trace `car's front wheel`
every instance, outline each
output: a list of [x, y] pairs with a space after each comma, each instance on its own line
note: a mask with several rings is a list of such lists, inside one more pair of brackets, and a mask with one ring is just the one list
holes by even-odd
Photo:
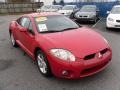
[[10, 37], [11, 41], [13, 47], [17, 47], [18, 45], [16, 42], [16, 41], [12, 33], [10, 33]]
[[97, 17], [94, 19], [94, 23], [96, 23], [98, 19]]
[[37, 56], [36, 56], [38, 68], [42, 75], [46, 76], [47, 77], [51, 76], [51, 70], [47, 59], [45, 54], [40, 50], [38, 51], [37, 52]]

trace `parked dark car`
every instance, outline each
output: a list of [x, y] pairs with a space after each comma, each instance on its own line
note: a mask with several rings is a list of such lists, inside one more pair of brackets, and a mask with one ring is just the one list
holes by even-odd
[[91, 21], [96, 22], [98, 20], [99, 16], [99, 10], [96, 5], [86, 5], [82, 6], [82, 7], [79, 11], [75, 13], [75, 18], [78, 22], [78, 20], [81, 21]]

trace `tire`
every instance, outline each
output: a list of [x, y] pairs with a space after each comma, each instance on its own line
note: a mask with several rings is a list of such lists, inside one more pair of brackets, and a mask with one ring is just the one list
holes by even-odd
[[38, 50], [37, 53], [36, 57], [37, 63], [38, 68], [41, 74], [46, 77], [50, 77], [52, 74], [51, 75], [51, 70], [47, 59], [45, 54], [40, 50]]
[[109, 29], [106, 25], [106, 30], [110, 30]]
[[18, 47], [18, 44], [17, 44], [15, 39], [12, 33], [10, 33], [10, 37], [11, 41], [13, 47]]
[[74, 19], [74, 13], [73, 12], [70, 16], [70, 19]]
[[98, 22], [97, 21], [97, 18], [95, 18], [94, 23]]
[[106, 30], [110, 30], [112, 28], [107, 27], [107, 24], [106, 26]]

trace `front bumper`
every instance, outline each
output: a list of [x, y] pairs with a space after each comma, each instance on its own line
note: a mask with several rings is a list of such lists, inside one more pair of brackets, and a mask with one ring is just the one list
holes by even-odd
[[[51, 70], [52, 68], [52, 73], [57, 77], [69, 79], [77, 79], [85, 77], [90, 76], [99, 72], [106, 68], [111, 60], [112, 56], [112, 52], [110, 51], [108, 52], [100, 59], [97, 58], [97, 57], [93, 59], [89, 60], [86, 60], [86, 61], [82, 59], [80, 59], [75, 62], [66, 62], [58, 59], [54, 57], [49, 57], [49, 60], [51, 60], [50, 62]], [[64, 76], [64, 71], [65, 72], [68, 72], [66, 73], [65, 74]]]
[[106, 25], [107, 28], [120, 28], [120, 22], [111, 21], [107, 20]]

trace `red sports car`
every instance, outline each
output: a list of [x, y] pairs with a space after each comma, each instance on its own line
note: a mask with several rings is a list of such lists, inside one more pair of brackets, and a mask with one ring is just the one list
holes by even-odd
[[41, 13], [37, 13], [27, 14], [22, 16], [18, 19], [16, 20], [11, 22], [9, 27], [9, 31], [12, 44], [14, 47], [19, 46], [30, 56], [34, 59], [33, 60], [37, 61], [37, 64], [40, 71], [43, 76], [47, 76], [53, 75], [57, 77], [69, 79], [76, 79], [92, 75], [97, 73], [101, 71], [106, 68], [111, 60], [112, 56], [112, 52], [110, 47], [107, 41], [101, 35], [94, 31], [88, 28], [80, 26], [68, 18], [60, 14], [51, 12], [45, 12]]

